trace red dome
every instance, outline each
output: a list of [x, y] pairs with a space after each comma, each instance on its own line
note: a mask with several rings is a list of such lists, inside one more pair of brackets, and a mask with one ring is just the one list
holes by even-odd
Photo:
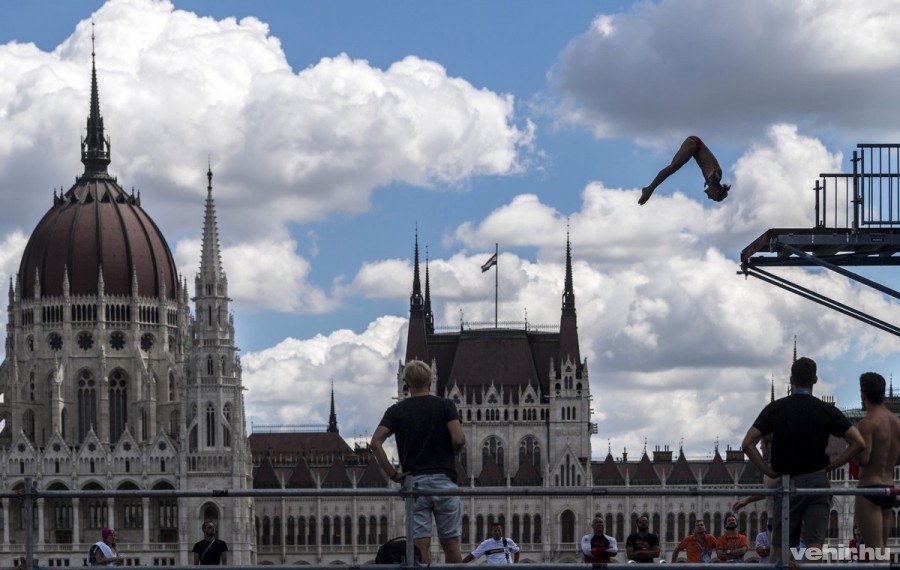
[[132, 279], [136, 276], [139, 296], [158, 298], [164, 285], [166, 298], [174, 299], [176, 294], [177, 272], [172, 255], [160, 230], [140, 206], [140, 199], [126, 194], [113, 178], [104, 173], [84, 174], [64, 196], [54, 199], [54, 204], [32, 232], [21, 262], [18, 275], [20, 298], [34, 298], [36, 277], [40, 280], [40, 296], [59, 296], [63, 294], [64, 271], [68, 270], [68, 278], [71, 295], [96, 295], [101, 266], [105, 295], [132, 295]]
[[85, 166], [85, 172], [64, 195], [54, 198], [54, 204], [33, 231], [25, 250], [18, 273], [19, 294], [22, 299], [34, 298], [36, 282], [39, 278], [40, 296], [62, 296], [64, 291], [64, 275], [68, 279], [70, 295], [98, 295], [101, 267], [105, 295], [131, 296], [136, 278], [138, 296], [158, 299], [163, 288], [168, 299], [175, 299], [177, 278], [176, 267], [166, 241], [156, 225], [140, 206], [140, 199], [128, 195], [106, 171], [110, 161], [110, 141], [104, 134], [103, 119], [100, 112], [96, 67], [92, 61], [91, 100], [85, 135], [81, 143], [82, 162]]

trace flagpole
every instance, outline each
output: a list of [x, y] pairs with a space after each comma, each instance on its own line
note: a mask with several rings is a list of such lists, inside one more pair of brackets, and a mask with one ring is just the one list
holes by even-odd
[[495, 255], [496, 259], [495, 276], [495, 329], [498, 328], [498, 294], [499, 272], [499, 268], [498, 243], [495, 243]]

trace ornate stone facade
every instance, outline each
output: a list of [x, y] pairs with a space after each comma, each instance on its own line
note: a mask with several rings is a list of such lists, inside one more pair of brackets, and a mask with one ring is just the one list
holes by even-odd
[[[141, 197], [126, 193], [108, 172], [110, 145], [104, 134], [96, 71], [93, 67], [90, 112], [81, 151], [85, 170], [68, 191], [53, 195], [53, 203], [30, 237], [16, 279], [10, 283], [5, 359], [0, 368], [0, 487], [21, 490], [29, 477], [40, 490], [140, 490], [249, 488], [251, 467], [246, 437], [240, 365], [229, 307], [226, 276], [221, 266], [210, 170], [200, 269], [196, 279], [195, 318], [191, 314], [186, 280], [181, 282], [164, 236], [141, 206]], [[128, 564], [169, 565], [190, 563], [190, 549], [199, 538], [202, 519], [217, 519], [221, 537], [229, 542], [233, 563], [254, 563], [250, 498], [146, 498], [136, 497], [38, 499], [34, 520], [35, 554], [42, 565], [81, 566], [90, 544], [99, 540], [101, 528], [117, 528], [120, 545]], [[24, 552], [24, 512], [21, 499], [0, 500], [0, 566], [9, 567]]]

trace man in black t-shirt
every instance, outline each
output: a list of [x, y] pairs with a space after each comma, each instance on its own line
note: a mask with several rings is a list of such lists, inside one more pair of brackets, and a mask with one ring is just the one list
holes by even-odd
[[[416, 484], [423, 489], [455, 489], [457, 476], [455, 466], [455, 456], [466, 443], [457, 408], [451, 400], [431, 395], [432, 371], [423, 361], [411, 361], [403, 369], [402, 376], [409, 389], [409, 396], [388, 408], [373, 435], [370, 447], [379, 465], [392, 481], [411, 486]], [[462, 563], [459, 545], [461, 513], [459, 496], [420, 496], [414, 503], [413, 540], [422, 555], [422, 563], [430, 563], [429, 553], [432, 533], [432, 514], [437, 526], [438, 537], [448, 563]], [[395, 469], [384, 451], [383, 444], [391, 434], [395, 436], [401, 466], [400, 470]]]
[[228, 548], [225, 542], [216, 538], [216, 524], [212, 521], [205, 521], [202, 526], [204, 538], [196, 543], [192, 549], [194, 565], [227, 565], [227, 554]]
[[649, 519], [647, 515], [641, 515], [636, 522], [638, 531], [628, 536], [626, 540], [626, 551], [628, 560], [638, 563], [652, 563], [655, 557], [660, 556], [660, 545], [658, 536], [649, 531]]
[[[791, 369], [791, 394], [768, 404], [759, 415], [742, 442], [742, 448], [750, 460], [766, 475], [775, 478], [789, 474], [792, 488], [829, 488], [827, 472], [845, 464], [866, 446], [861, 434], [835, 406], [821, 401], [812, 395], [813, 386], [817, 381], [815, 362], [807, 357], [796, 359]], [[798, 546], [802, 528], [803, 538], [808, 548], [822, 547], [831, 503], [831, 495], [801, 496], [792, 495], [790, 499], [789, 546]], [[781, 516], [773, 516], [771, 560], [779, 560], [781, 548]], [[830, 462], [826, 450], [830, 435], [844, 439], [849, 446], [834, 460]], [[767, 434], [773, 434], [771, 458], [771, 466], [764, 461], [757, 448], [757, 444]], [[782, 495], [775, 496], [774, 509], [776, 515], [781, 512]]]

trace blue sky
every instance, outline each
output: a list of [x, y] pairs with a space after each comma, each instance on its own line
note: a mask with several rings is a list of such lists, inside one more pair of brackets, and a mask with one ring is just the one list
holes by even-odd
[[[812, 185], [818, 172], [840, 170], [855, 142], [896, 142], [900, 120], [894, 101], [899, 20], [889, 3], [759, 1], [751, 7], [712, 0], [590, 3], [512, 2], [159, 2], [124, 0], [110, 2], [34, 2], [5, 5], [0, 29], [0, 156], [0, 237], [4, 244], [0, 271], [14, 273], [29, 233], [47, 208], [51, 192], [80, 172], [77, 145], [88, 103], [90, 19], [96, 22], [101, 107], [113, 144], [112, 171], [124, 185], [140, 188], [145, 209], [162, 229], [189, 284], [197, 267], [207, 156], [211, 156], [221, 238], [244, 362], [248, 413], [256, 423], [324, 423], [332, 378], [345, 437], [370, 434], [393, 392], [396, 363], [403, 353], [414, 233], [429, 250], [438, 324], [493, 318], [493, 279], [477, 269], [500, 243], [501, 318], [558, 323], [566, 227], [571, 228], [582, 353], [588, 358], [598, 431], [593, 453], [684, 442], [688, 453], [707, 454], [715, 440], [735, 446], [767, 396], [770, 381], [783, 393], [795, 333], [800, 351], [821, 361], [821, 393], [836, 395], [841, 406], [857, 405], [856, 375], [869, 368], [890, 375], [899, 353], [896, 339], [736, 273], [740, 249], [770, 227], [811, 227]], [[706, 200], [693, 162], [667, 181], [645, 207], [636, 205], [638, 194], [688, 134], [698, 134], [713, 148], [734, 191], [721, 205]], [[803, 271], [798, 277], [891, 320], [897, 304], [828, 276]]]

